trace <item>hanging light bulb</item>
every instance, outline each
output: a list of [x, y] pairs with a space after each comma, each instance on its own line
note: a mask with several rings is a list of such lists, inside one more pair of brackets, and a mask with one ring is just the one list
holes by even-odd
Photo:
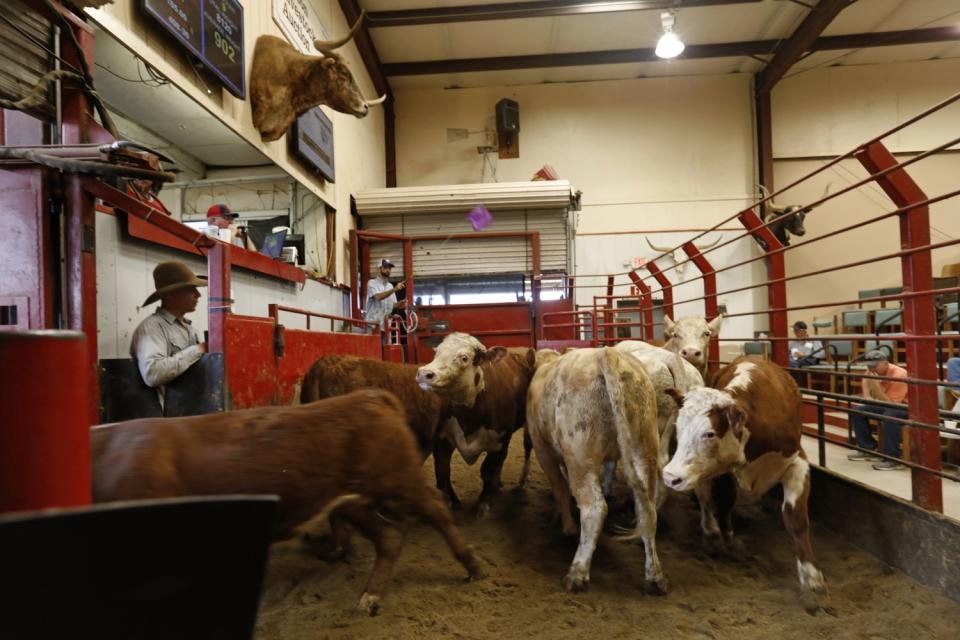
[[658, 42], [655, 49], [655, 53], [658, 57], [666, 59], [674, 58], [684, 51], [685, 45], [673, 31], [675, 20], [673, 12], [661, 12], [661, 20], [663, 29], [663, 33]]

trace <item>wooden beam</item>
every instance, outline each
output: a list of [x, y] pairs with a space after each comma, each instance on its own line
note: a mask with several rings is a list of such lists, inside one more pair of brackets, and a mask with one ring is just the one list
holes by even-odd
[[614, 2], [607, 0], [544, 0], [539, 2], [518, 2], [483, 5], [472, 5], [372, 12], [367, 14], [370, 27], [377, 28], [477, 21], [570, 16], [645, 10], [673, 9], [760, 2], [762, 0], [618, 0]]
[[[382, 64], [366, 24], [364, 24], [353, 38], [356, 43], [365, 67], [373, 82], [379, 97], [385, 95], [388, 99], [383, 103], [384, 117], [385, 167], [385, 186], [390, 187], [396, 186], [396, 155], [394, 98], [391, 90]], [[339, 4], [348, 24], [352, 26], [362, 13], [357, 0], [339, 0]]]
[[[616, 64], [658, 61], [653, 48], [585, 52], [427, 61], [383, 64], [383, 69], [387, 76], [400, 76], [471, 72], [609, 64]], [[872, 47], [954, 41], [960, 39], [960, 26], [952, 26], [904, 31], [881, 32], [821, 37], [814, 42], [809, 51], [819, 51], [868, 48]], [[689, 59], [773, 55], [781, 41], [777, 40], [738, 42], [695, 45], [689, 44], [678, 59]]]
[[790, 37], [779, 47], [773, 58], [758, 75], [756, 86], [756, 94], [761, 95], [769, 92], [786, 73], [804, 54], [812, 48], [817, 40], [826, 28], [836, 17], [839, 13], [852, 4], [856, 0], [821, 0], [818, 4], [812, 9]]

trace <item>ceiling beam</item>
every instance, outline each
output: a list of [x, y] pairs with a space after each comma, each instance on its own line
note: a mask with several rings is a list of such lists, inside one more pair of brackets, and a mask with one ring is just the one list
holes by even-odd
[[[652, 48], [569, 53], [409, 62], [384, 64], [383, 69], [387, 76], [402, 76], [544, 68], [658, 61]], [[810, 52], [833, 50], [856, 49], [884, 46], [941, 42], [960, 40], [960, 26], [953, 26], [903, 31], [895, 31], [820, 37], [808, 48]], [[689, 44], [678, 59], [692, 59], [768, 55], [773, 55], [782, 41], [778, 40], [755, 41], [693, 45]]]
[[763, 0], [545, 0], [538, 2], [518, 2], [483, 5], [473, 5], [372, 12], [367, 12], [368, 25], [373, 28], [421, 25], [446, 23], [582, 15], [631, 11], [691, 8], [707, 6], [749, 3], [756, 3]]
[[756, 87], [756, 94], [761, 95], [769, 92], [786, 73], [815, 43], [829, 24], [846, 8], [857, 0], [821, 0], [808, 14], [790, 37], [779, 46], [774, 56], [757, 76]]
[[[356, 44], [367, 71], [379, 96], [386, 95], [392, 100], [392, 93], [384, 71], [384, 66], [381, 62], [366, 24], [363, 24], [353, 39]], [[348, 27], [354, 24], [362, 13], [357, 0], [339, 0], [339, 5], [345, 17]]]

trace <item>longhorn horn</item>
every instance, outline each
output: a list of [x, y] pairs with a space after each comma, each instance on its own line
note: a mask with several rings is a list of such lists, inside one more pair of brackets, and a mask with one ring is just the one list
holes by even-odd
[[387, 96], [385, 93], [384, 95], [377, 99], [371, 101], [369, 100], [365, 100], [366, 106], [373, 106], [378, 105], [382, 103], [386, 100]]
[[328, 40], [326, 41], [318, 39], [314, 40], [314, 47], [322, 53], [328, 53], [344, 45], [352, 39], [363, 23], [365, 18], [365, 9], [363, 9], [347, 35], [337, 40]]
[[695, 243], [694, 244], [697, 249], [701, 251], [711, 248], [719, 243], [723, 236], [723, 234], [719, 234], [717, 238], [711, 243], [704, 245], [699, 245]]
[[672, 249], [668, 247], [659, 247], [651, 243], [648, 237], [645, 236], [645, 239], [648, 244], [653, 250], [666, 254], [671, 253]]
[[756, 186], [758, 187], [762, 195], [763, 199], [766, 199], [770, 197], [770, 194], [767, 188], [762, 184], [757, 184]]

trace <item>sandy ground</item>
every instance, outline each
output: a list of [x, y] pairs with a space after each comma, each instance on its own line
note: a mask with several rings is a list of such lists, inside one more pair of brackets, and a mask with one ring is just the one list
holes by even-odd
[[[615, 541], [607, 528], [594, 557], [589, 592], [568, 595], [560, 584], [576, 548], [576, 540], [562, 538], [545, 477], [534, 459], [530, 483], [524, 493], [513, 491], [522, 463], [522, 442], [518, 432], [504, 471], [505, 490], [488, 519], [476, 521], [467, 510], [457, 516], [467, 540], [477, 547], [486, 577], [470, 583], [436, 532], [417, 521], [408, 522], [405, 545], [377, 617], [362, 616], [353, 610], [372, 567], [373, 548], [365, 539], [355, 536], [355, 553], [346, 561], [330, 563], [317, 558], [296, 540], [273, 546], [256, 635], [257, 640], [342, 639], [505, 638], [725, 638], [956, 639], [960, 633], [960, 605], [898, 572], [821, 527], [814, 526], [813, 544], [830, 589], [828, 612], [809, 616], [801, 606], [792, 544], [777, 514], [767, 514], [757, 505], [739, 506], [735, 525], [742, 547], [739, 554], [708, 555], [701, 542], [697, 511], [690, 497], [673, 495], [661, 515], [658, 542], [661, 561], [672, 586], [667, 597], [648, 596], [643, 591], [643, 545]], [[468, 467], [457, 459], [453, 479], [466, 510], [472, 508], [480, 489], [479, 465]], [[626, 524], [627, 513], [612, 513], [607, 524]], [[424, 464], [424, 475], [432, 483], [432, 460]]]

